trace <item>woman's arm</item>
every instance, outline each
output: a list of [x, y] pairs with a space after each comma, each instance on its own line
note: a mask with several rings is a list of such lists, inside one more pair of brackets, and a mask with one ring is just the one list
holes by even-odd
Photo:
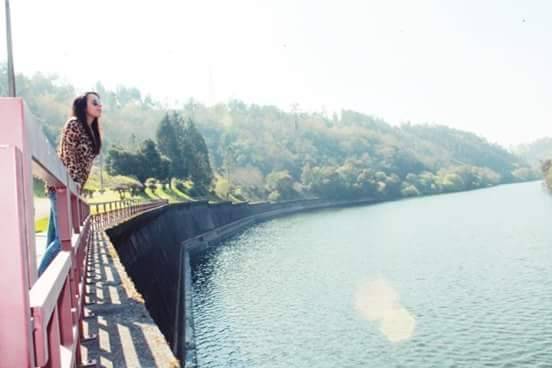
[[81, 187], [86, 179], [82, 163], [81, 155], [79, 151], [79, 145], [82, 135], [82, 130], [79, 122], [75, 120], [70, 120], [66, 125], [63, 131], [60, 146], [60, 157], [74, 182], [80, 185]]

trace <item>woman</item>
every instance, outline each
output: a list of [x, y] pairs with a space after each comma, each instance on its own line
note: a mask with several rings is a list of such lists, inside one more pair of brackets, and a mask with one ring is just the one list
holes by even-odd
[[[58, 154], [74, 182], [80, 185], [81, 191], [88, 178], [94, 158], [99, 154], [101, 147], [101, 137], [99, 125], [99, 119], [102, 113], [102, 106], [99, 95], [95, 92], [88, 92], [74, 99], [72, 110], [72, 116], [65, 124], [59, 146]], [[57, 231], [57, 216], [55, 188], [49, 186], [48, 191], [51, 207], [47, 237], [47, 248], [39, 266], [38, 272], [40, 276], [60, 250], [61, 245]]]

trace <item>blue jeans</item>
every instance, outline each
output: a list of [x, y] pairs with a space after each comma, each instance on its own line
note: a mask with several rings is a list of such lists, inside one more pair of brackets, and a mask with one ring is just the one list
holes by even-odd
[[38, 270], [38, 275], [41, 275], [56, 256], [61, 249], [61, 243], [57, 231], [58, 228], [57, 223], [56, 193], [49, 192], [48, 195], [50, 202], [51, 207], [49, 220], [47, 234], [47, 247], [45, 252], [41, 260]]

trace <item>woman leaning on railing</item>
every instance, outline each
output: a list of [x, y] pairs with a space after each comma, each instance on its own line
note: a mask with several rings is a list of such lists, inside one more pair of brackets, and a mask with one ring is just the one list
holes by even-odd
[[[63, 129], [57, 153], [67, 169], [69, 174], [75, 183], [79, 184], [81, 191], [87, 181], [94, 159], [100, 152], [102, 141], [99, 124], [99, 119], [102, 113], [102, 106], [99, 95], [95, 92], [88, 92], [74, 99], [72, 110], [72, 115], [66, 123]], [[47, 247], [38, 269], [38, 274], [42, 274], [61, 249], [61, 245], [58, 234], [56, 207], [56, 189], [48, 186], [47, 190], [51, 207], [47, 235]]]

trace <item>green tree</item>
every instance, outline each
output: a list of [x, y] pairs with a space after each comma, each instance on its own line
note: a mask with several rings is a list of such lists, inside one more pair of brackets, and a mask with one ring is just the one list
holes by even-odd
[[170, 164], [170, 160], [160, 154], [153, 140], [149, 139], [143, 142], [138, 152], [133, 153], [116, 146], [109, 150], [109, 154], [106, 162], [107, 170], [110, 175], [122, 175], [133, 176], [143, 183], [147, 178], [152, 177], [163, 180], [168, 178]]
[[183, 130], [181, 119], [179, 115], [174, 112], [171, 117], [168, 113], [162, 118], [156, 133], [157, 142], [160, 152], [162, 153], [171, 160], [170, 169], [170, 176], [174, 177], [183, 178], [188, 176], [187, 162], [189, 161], [189, 157], [186, 157], [183, 153], [183, 145], [187, 144]]
[[[280, 199], [293, 199], [297, 194], [293, 186], [294, 182], [288, 171], [285, 170], [281, 171], [274, 171], [267, 176], [266, 181], [266, 189], [269, 193], [277, 193], [277, 196]], [[273, 199], [276, 195], [274, 194]]]
[[194, 122], [189, 118], [186, 123], [184, 131], [185, 135], [184, 139], [186, 150], [190, 158], [190, 176], [194, 182], [203, 187], [206, 188], [210, 187], [213, 179], [213, 174], [210, 163], [208, 148], [203, 137], [196, 128]]
[[139, 157], [134, 153], [127, 151], [123, 148], [115, 145], [108, 151], [108, 155], [106, 161], [106, 169], [110, 175], [125, 175], [136, 176], [136, 174], [140, 169], [140, 164]]
[[141, 182], [145, 181], [149, 177], [153, 177], [162, 180], [166, 180], [169, 176], [170, 160], [162, 155], [157, 148], [156, 144], [152, 139], [147, 139], [142, 144], [138, 152], [138, 156], [140, 160], [140, 168], [137, 173], [137, 177]]

